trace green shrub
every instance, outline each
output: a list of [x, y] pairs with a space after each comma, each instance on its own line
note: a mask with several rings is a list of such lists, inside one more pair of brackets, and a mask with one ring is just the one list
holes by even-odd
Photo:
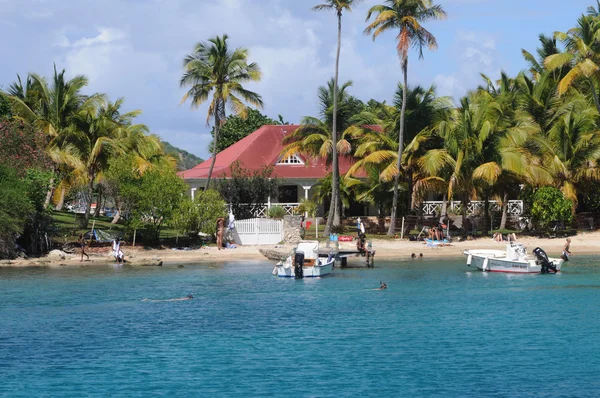
[[561, 221], [567, 223], [571, 223], [573, 216], [573, 203], [564, 197], [562, 193], [558, 189], [551, 187], [544, 187], [537, 190], [533, 196], [533, 202], [531, 212], [535, 222], [541, 227], [546, 229], [552, 221]]
[[283, 217], [287, 214], [284, 208], [280, 206], [274, 206], [270, 208], [268, 212], [268, 216], [271, 218], [278, 219], [283, 219]]
[[318, 204], [315, 202], [311, 200], [302, 199], [299, 206], [295, 209], [295, 213], [301, 215], [305, 213], [307, 213], [309, 217], [315, 217], [316, 214], [318, 210]]

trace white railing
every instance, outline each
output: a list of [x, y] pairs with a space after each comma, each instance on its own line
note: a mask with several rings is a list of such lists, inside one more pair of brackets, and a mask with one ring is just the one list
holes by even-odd
[[[429, 216], [437, 214], [437, 215], [441, 215], [444, 201], [425, 201], [422, 208], [424, 215]], [[523, 214], [523, 201], [519, 200], [508, 200], [508, 214], [517, 215]], [[467, 204], [466, 215], [472, 215], [482, 212], [484, 208], [484, 201], [471, 201]], [[458, 201], [447, 201], [447, 211], [453, 213], [460, 213], [462, 210], [462, 203]], [[490, 200], [489, 203], [491, 211], [497, 212], [501, 211], [501, 207], [496, 200]]]
[[[266, 203], [261, 206], [257, 206], [255, 211], [254, 216], [258, 218], [267, 218], [268, 214], [270, 208], [278, 206], [283, 208], [287, 215], [295, 215], [295, 210], [301, 203]], [[228, 205], [228, 210], [231, 207]]]

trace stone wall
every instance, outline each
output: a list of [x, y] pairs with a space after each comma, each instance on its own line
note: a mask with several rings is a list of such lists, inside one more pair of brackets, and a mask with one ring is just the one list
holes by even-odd
[[302, 240], [302, 230], [301, 226], [302, 216], [284, 216], [283, 223], [284, 235], [283, 242], [287, 244], [296, 244]]

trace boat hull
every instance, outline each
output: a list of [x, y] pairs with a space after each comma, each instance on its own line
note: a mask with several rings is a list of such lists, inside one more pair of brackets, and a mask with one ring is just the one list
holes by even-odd
[[[335, 260], [336, 259], [331, 259], [330, 261], [323, 264], [318, 265], [306, 266], [303, 267], [303, 278], [317, 277], [321, 277], [329, 274], [332, 272]], [[295, 278], [295, 268], [290, 262], [286, 262], [282, 264], [279, 264], [275, 267], [274, 274], [276, 273], [278, 277], [291, 277]]]
[[[482, 271], [491, 272], [516, 273], [525, 273], [534, 274], [542, 272], [542, 268], [540, 263], [534, 259], [512, 260], [497, 255], [501, 252], [495, 251], [486, 251], [482, 253], [467, 251], [464, 254], [468, 256], [467, 265]], [[560, 272], [563, 261], [562, 259], [550, 258], [549, 260], [556, 266], [556, 272]]]

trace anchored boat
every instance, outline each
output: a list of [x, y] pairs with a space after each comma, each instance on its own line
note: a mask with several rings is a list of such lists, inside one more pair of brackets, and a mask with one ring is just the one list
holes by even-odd
[[327, 257], [319, 257], [319, 241], [301, 241], [298, 245], [286, 259], [277, 263], [272, 273], [280, 277], [292, 277], [299, 279], [306, 277], [320, 277], [328, 274], [332, 272], [334, 266], [335, 258], [332, 253]]
[[467, 257], [467, 265], [483, 271], [490, 272], [527, 273], [534, 273], [553, 274], [560, 272], [563, 260], [559, 258], [549, 258], [543, 249], [539, 248], [533, 249], [533, 256], [528, 255], [526, 249], [523, 244], [511, 242], [507, 244], [505, 251], [499, 250], [488, 250], [484, 249], [466, 250], [463, 252]]

